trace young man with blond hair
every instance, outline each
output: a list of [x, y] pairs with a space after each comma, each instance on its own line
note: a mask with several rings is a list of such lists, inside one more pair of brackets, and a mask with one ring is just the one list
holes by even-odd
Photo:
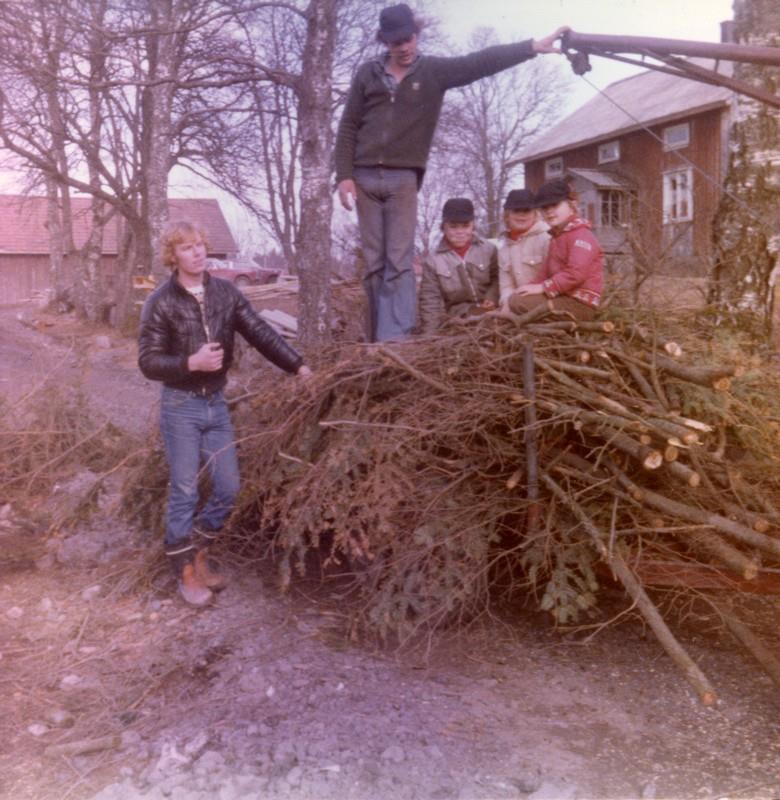
[[[267, 359], [285, 371], [307, 378], [311, 373], [300, 355], [255, 312], [241, 292], [230, 282], [208, 275], [206, 258], [208, 245], [204, 231], [189, 221], [171, 224], [162, 240], [163, 261], [172, 269], [171, 277], [155, 289], [143, 306], [139, 339], [139, 368], [148, 379], [162, 382], [160, 425], [170, 472], [170, 486], [166, 518], [165, 551], [175, 572], [181, 597], [190, 605], [204, 606], [226, 582], [207, 557], [207, 545], [215, 539], [232, 510], [239, 487], [239, 472], [232, 424], [223, 391], [234, 354], [234, 334], [238, 332]], [[208, 467], [213, 488], [204, 506], [196, 513], [198, 502], [198, 476], [203, 462]]]

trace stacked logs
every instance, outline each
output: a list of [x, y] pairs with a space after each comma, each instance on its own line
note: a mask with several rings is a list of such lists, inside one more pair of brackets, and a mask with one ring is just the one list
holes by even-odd
[[[517, 320], [487, 318], [402, 344], [344, 347], [295, 398], [286, 397], [275, 383], [258, 385], [238, 414], [247, 491], [236, 519], [235, 543], [245, 549], [258, 529], [270, 530], [284, 585], [314, 550], [352, 575], [364, 622], [384, 634], [393, 628], [400, 636], [423, 623], [450, 624], [463, 612], [501, 591], [513, 596], [524, 590], [563, 623], [594, 609], [604, 577], [614, 576], [707, 705], [715, 701], [715, 690], [679, 642], [647, 589], [669, 585], [697, 593], [721, 610], [724, 592], [780, 591], [776, 578], [780, 561], [780, 513], [771, 500], [778, 492], [777, 421], [770, 407], [776, 398], [765, 377], [731, 365], [693, 363], [680, 344], [633, 322], [573, 322], [538, 309]], [[743, 623], [724, 612], [729, 627], [780, 685], [780, 666]]]

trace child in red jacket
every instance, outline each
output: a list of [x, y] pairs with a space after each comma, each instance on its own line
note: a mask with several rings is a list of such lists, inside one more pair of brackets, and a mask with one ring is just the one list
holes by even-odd
[[543, 303], [547, 303], [551, 310], [570, 313], [577, 320], [593, 319], [599, 304], [603, 285], [603, 251], [588, 222], [578, 216], [577, 195], [562, 178], [544, 184], [535, 197], [535, 201], [549, 227], [552, 238], [546, 259], [534, 282], [519, 286], [509, 300], [510, 311], [521, 314]]

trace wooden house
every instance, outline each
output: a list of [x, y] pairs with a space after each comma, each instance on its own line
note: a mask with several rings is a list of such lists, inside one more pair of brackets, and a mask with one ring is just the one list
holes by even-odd
[[[729, 127], [732, 113], [733, 97], [731, 90], [650, 70], [614, 83], [541, 136], [523, 152], [526, 186], [536, 191], [545, 180], [566, 176], [580, 195], [580, 211], [590, 220], [608, 255], [639, 254], [656, 264], [659, 270], [688, 275], [704, 275], [712, 253], [712, 221], [720, 199], [727, 164]], [[712, 69], [712, 61], [693, 59], [699, 65]], [[730, 64], [723, 62], [718, 69], [723, 74], [729, 74]]]

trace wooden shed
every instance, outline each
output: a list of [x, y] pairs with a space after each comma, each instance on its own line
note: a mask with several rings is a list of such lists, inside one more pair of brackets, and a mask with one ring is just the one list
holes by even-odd
[[[47, 198], [16, 195], [0, 195], [0, 303], [12, 303], [21, 301], [52, 288]], [[235, 258], [238, 248], [217, 200], [210, 198], [183, 199], [171, 198], [169, 202], [169, 216], [171, 220], [190, 220], [203, 227], [209, 240], [209, 255], [216, 258]], [[108, 285], [111, 284], [117, 260], [118, 244], [121, 240], [121, 219], [115, 216], [105, 228], [101, 265]], [[74, 237], [76, 247], [82, 247], [89, 233], [89, 198], [85, 197], [72, 197]]]

